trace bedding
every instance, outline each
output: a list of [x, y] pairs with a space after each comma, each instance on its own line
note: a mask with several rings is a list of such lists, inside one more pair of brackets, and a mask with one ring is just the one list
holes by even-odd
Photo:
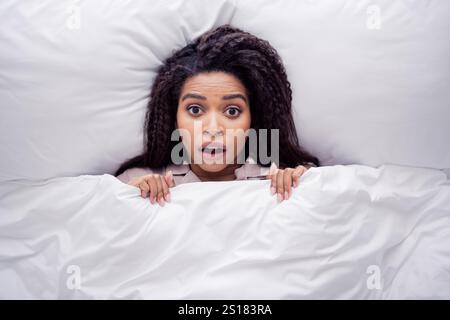
[[229, 22], [234, 11], [234, 6], [230, 1], [190, 0], [135, 0], [131, 1], [113, 0], [80, 1], [66, 0], [23, 1], [18, 0], [1, 0], [0, 5], [0, 19], [2, 23], [0, 30], [0, 181], [23, 179], [48, 179], [54, 177], [112, 173], [127, 159], [136, 155], [142, 151], [143, 123], [151, 85], [158, 69], [173, 50], [183, 48], [190, 38], [196, 37], [213, 28]]
[[109, 174], [54, 178], [45, 180], [1, 182], [0, 187], [0, 298], [49, 299], [290, 299], [347, 299], [450, 298], [450, 182], [441, 170], [385, 165], [375, 168], [359, 165], [338, 165], [309, 169], [289, 200], [278, 203], [269, 191], [269, 181], [204, 182], [180, 185], [172, 189], [172, 201], [163, 207], [150, 204], [149, 200], [141, 197], [138, 189], [121, 182]]
[[254, 34], [265, 38], [277, 49], [285, 64], [293, 89], [294, 120], [300, 139], [307, 150], [319, 158], [322, 165], [349, 164], [362, 164], [375, 167], [388, 163], [418, 167], [445, 168], [450, 167], [450, 150], [448, 140], [450, 133], [450, 59], [450, 1], [430, 0], [286, 0], [282, 1], [266, 0], [251, 1], [237, 0], [236, 11], [231, 22]]

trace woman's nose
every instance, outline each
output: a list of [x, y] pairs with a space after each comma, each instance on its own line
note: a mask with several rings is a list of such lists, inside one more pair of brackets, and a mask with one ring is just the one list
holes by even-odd
[[217, 115], [213, 113], [206, 120], [205, 118], [206, 123], [204, 123], [204, 128], [203, 132], [212, 136], [224, 135], [223, 134], [223, 128]]

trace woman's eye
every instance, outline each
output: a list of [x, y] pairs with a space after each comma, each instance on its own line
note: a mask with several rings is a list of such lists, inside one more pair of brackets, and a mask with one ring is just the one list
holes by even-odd
[[225, 112], [228, 113], [226, 114], [232, 117], [237, 117], [240, 113], [241, 112], [239, 108], [233, 107], [228, 108]]
[[190, 114], [195, 115], [195, 116], [200, 115], [201, 111], [202, 111], [200, 107], [196, 105], [191, 105], [193, 106], [189, 106], [187, 109]]

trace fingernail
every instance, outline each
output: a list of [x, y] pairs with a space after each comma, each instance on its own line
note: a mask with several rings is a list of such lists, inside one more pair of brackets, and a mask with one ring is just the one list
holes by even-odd
[[286, 190], [284, 196], [286, 200], [289, 198], [289, 195], [287, 191]]
[[170, 202], [171, 196], [170, 198], [170, 194], [169, 192], [166, 196], [167, 203], [168, 202]]
[[272, 163], [269, 169], [269, 174], [274, 174], [276, 172], [277, 168], [276, 164], [274, 163], [276, 162], [272, 162]]
[[153, 205], [155, 202], [155, 201], [154, 197], [150, 197], [150, 201]]
[[297, 187], [298, 185], [298, 184], [295, 180], [294, 182], [294, 187]]
[[162, 198], [158, 200], [159, 205], [163, 207], [164, 205], [164, 201]]
[[278, 202], [281, 202], [283, 199], [282, 195], [279, 193], [278, 192], [277, 199], [278, 197]]
[[275, 187], [271, 187], [270, 190], [271, 190], [271, 194], [274, 195], [276, 191]]

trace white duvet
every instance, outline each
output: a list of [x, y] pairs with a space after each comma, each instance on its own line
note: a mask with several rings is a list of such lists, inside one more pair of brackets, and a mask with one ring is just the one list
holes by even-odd
[[141, 197], [137, 188], [123, 184], [111, 175], [87, 175], [30, 182], [20, 181], [2, 183], [0, 187], [0, 298], [53, 299], [99, 299], [122, 298], [171, 299], [287, 299], [320, 298], [343, 299], [450, 298], [450, 182], [442, 171], [388, 165], [377, 168], [352, 165], [312, 168], [305, 174], [290, 200], [279, 203], [270, 194], [268, 181], [205, 182], [180, 185], [172, 189], [172, 202], [160, 208]]

